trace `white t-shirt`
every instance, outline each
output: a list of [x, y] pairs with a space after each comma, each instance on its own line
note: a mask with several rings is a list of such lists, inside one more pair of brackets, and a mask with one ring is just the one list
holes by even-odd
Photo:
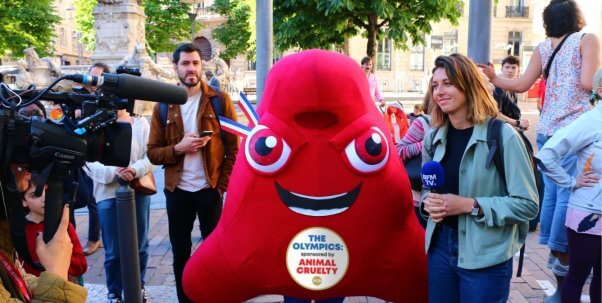
[[[184, 158], [183, 169], [181, 177], [177, 187], [188, 192], [195, 192], [210, 186], [205, 174], [205, 170], [202, 151], [200, 150], [196, 153], [187, 153]], [[196, 118], [202, 93], [200, 90], [198, 93], [188, 98], [187, 103], [180, 105], [180, 107], [184, 129], [184, 133], [194, 132], [199, 136], [199, 132]]]

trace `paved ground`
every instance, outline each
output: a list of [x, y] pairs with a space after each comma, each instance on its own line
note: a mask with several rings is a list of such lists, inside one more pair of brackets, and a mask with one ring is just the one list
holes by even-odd
[[[150, 243], [148, 266], [146, 276], [146, 288], [153, 302], [177, 302], [175, 294], [175, 282], [172, 270], [172, 256], [168, 236], [167, 216], [164, 207], [164, 197], [161, 191], [152, 198], [149, 239]], [[508, 302], [516, 303], [529, 302], [542, 302], [545, 297], [555, 291], [555, 282], [552, 272], [546, 267], [548, 251], [544, 246], [537, 244], [538, 231], [529, 234], [527, 241], [525, 260], [522, 277], [512, 279], [510, 298]], [[86, 287], [89, 291], [88, 302], [105, 302], [106, 294], [104, 271], [103, 267], [104, 257], [104, 250], [100, 249], [97, 253], [88, 257], [89, 268], [84, 277]], [[77, 228], [82, 244], [86, 242], [88, 222], [88, 216], [84, 209], [76, 211]], [[527, 133], [529, 138], [534, 142], [535, 133], [534, 131], [537, 114], [534, 103], [522, 103], [521, 107], [525, 116], [531, 120], [533, 126]], [[349, 297], [344, 301], [348, 303], [385, 302], [378, 299], [367, 297]], [[250, 302], [281, 302], [282, 296], [272, 295], [255, 298]], [[195, 227], [193, 233], [193, 242], [196, 246], [200, 241], [200, 234], [199, 229]], [[156, 175], [158, 185], [163, 184], [162, 170], [158, 169]], [[583, 293], [589, 294], [589, 279]], [[589, 302], [589, 296], [582, 296], [582, 302]], [[514, 267], [516, 271], [517, 256]]]

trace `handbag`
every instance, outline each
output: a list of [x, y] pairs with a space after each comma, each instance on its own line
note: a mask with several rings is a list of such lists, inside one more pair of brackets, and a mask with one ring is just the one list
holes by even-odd
[[130, 186], [133, 188], [136, 193], [141, 194], [148, 195], [152, 195], [156, 194], [157, 190], [156, 188], [155, 181], [153, 173], [150, 170], [147, 174], [140, 178], [135, 179], [130, 182]]
[[422, 170], [422, 154], [417, 155], [404, 161], [404, 166], [410, 182], [412, 190], [421, 191], [422, 189], [421, 168]]

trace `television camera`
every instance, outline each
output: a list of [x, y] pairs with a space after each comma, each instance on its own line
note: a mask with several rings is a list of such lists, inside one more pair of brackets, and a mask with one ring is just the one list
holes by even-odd
[[[153, 80], [141, 78], [126, 73], [118, 74], [105, 73], [98, 77], [80, 74], [68, 75], [58, 78], [45, 89], [12, 90], [4, 84], [0, 84], [0, 163], [6, 166], [13, 164], [23, 166], [41, 176], [41, 183], [47, 183], [45, 207], [44, 230], [44, 242], [50, 241], [57, 230], [63, 206], [62, 197], [64, 179], [74, 170], [81, 167], [87, 162], [98, 161], [106, 165], [126, 167], [129, 163], [131, 145], [121, 142], [131, 142], [131, 124], [117, 121], [117, 110], [128, 109], [130, 113], [135, 99], [141, 100], [179, 104], [185, 103], [187, 99], [187, 91], [182, 87]], [[64, 114], [60, 121], [22, 115], [21, 110], [41, 100], [50, 101], [60, 106]], [[94, 94], [57, 92], [51, 90], [60, 81], [65, 79], [98, 87]], [[76, 119], [72, 114], [77, 108], [82, 111], [82, 119]], [[44, 186], [38, 186], [36, 194], [40, 194]], [[21, 202], [4, 201], [4, 205]], [[9, 182], [4, 175], [0, 181]]]

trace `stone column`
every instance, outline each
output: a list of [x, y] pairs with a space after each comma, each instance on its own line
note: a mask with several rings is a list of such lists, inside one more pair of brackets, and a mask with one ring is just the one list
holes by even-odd
[[92, 62], [101, 61], [111, 65], [119, 63], [131, 54], [137, 44], [145, 45], [145, 21], [146, 17], [143, 10], [137, 1], [131, 0], [100, 0], [93, 13], [95, 20], [96, 42], [96, 48], [91, 56]]

